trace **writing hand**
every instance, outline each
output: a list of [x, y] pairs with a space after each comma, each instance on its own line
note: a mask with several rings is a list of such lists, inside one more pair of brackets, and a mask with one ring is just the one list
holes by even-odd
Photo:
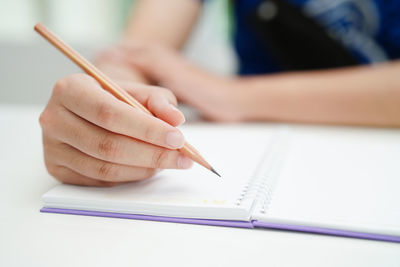
[[176, 150], [184, 145], [184, 138], [178, 129], [174, 127], [184, 122], [183, 114], [175, 107], [177, 102], [173, 94], [168, 90], [158, 87], [120, 81], [120, 85], [151, 111], [157, 118], [146, 114], [117, 99], [105, 90], [91, 77], [85, 74], [75, 74], [59, 80], [54, 87], [52, 95], [46, 107], [39, 118], [42, 129], [45, 161], [49, 173], [62, 182], [73, 184], [95, 186], [110, 186], [120, 183], [145, 179], [154, 175], [159, 168], [189, 168], [192, 164], [191, 160]]

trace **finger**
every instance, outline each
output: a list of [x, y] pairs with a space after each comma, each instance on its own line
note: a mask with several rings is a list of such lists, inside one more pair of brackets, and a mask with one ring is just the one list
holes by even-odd
[[63, 183], [70, 184], [85, 186], [89, 186], [106, 187], [114, 186], [120, 184], [120, 183], [104, 181], [100, 180], [93, 179], [82, 175], [66, 167], [62, 166], [54, 166], [50, 168], [49, 167], [49, 172], [52, 176], [58, 180]]
[[[130, 81], [119, 81], [118, 84], [131, 95], [142, 104], [146, 106], [155, 116], [165, 121], [173, 126], [177, 126], [183, 124], [185, 121], [184, 115], [176, 108], [177, 104], [176, 98], [171, 91], [160, 87], [155, 86], [151, 86], [144, 84], [138, 83], [134, 83]], [[130, 54], [122, 47], [119, 48], [115, 47], [107, 50], [99, 54], [100, 56], [105, 57], [109, 60], [126, 60]]]
[[148, 168], [135, 167], [117, 164], [97, 159], [86, 154], [66, 144], [62, 143], [56, 146], [53, 146], [52, 151], [48, 151], [49, 155], [53, 155], [55, 159], [54, 163], [58, 165], [64, 166], [86, 177], [99, 180], [113, 182], [125, 182], [141, 180], [152, 177], [156, 173], [156, 169]]
[[159, 94], [160, 96], [165, 98], [168, 102], [175, 106], [177, 106], [177, 100], [173, 93], [169, 90], [162, 87], [149, 85], [145, 84], [128, 81], [118, 81], [118, 84], [131, 95], [142, 104], [146, 106], [151, 95], [155, 94]]
[[90, 122], [110, 131], [132, 137], [153, 144], [173, 149], [181, 148], [184, 144], [184, 140], [183, 136], [179, 130], [165, 122], [161, 120], [132, 107], [116, 98], [107, 92], [103, 90], [95, 80], [89, 76], [84, 74], [76, 74], [62, 80], [56, 84], [53, 95], [58, 99], [63, 106], [80, 117]]
[[172, 104], [167, 101], [166, 100], [163, 96], [157, 93], [153, 93], [155, 94], [151, 94], [148, 100], [148, 104], [147, 104], [152, 113], [159, 118], [169, 123], [173, 126], [177, 126], [182, 124], [186, 121], [182, 113]]
[[175, 150], [168, 149], [143, 142], [139, 140], [118, 134], [113, 133], [90, 123], [65, 109], [59, 109], [57, 114], [53, 114], [57, 119], [54, 120], [48, 119], [44, 128], [48, 136], [43, 139], [44, 147], [54, 147], [53, 140], [69, 144], [82, 152], [98, 159], [118, 164], [148, 168], [172, 168], [185, 169], [190, 167], [192, 163], [187, 157]]
[[185, 122], [185, 118], [183, 114], [177, 107], [177, 102], [176, 98], [170, 90], [163, 88], [155, 86], [150, 86], [138, 83], [126, 82], [119, 82], [120, 86], [124, 89], [136, 99], [144, 105], [157, 117], [173, 126], [179, 126]]

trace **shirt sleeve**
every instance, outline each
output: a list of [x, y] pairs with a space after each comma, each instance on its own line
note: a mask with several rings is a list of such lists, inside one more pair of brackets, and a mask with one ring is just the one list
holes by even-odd
[[378, 4], [380, 11], [380, 27], [378, 35], [377, 40], [380, 44], [385, 50], [390, 60], [391, 59], [396, 59], [400, 58], [400, 1], [393, 0], [389, 1], [381, 0]]

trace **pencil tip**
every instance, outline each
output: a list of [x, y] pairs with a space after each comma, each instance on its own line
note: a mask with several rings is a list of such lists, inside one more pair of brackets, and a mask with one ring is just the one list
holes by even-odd
[[211, 169], [210, 170], [215, 174], [220, 177], [222, 176], [215, 170], [215, 169], [211, 167]]

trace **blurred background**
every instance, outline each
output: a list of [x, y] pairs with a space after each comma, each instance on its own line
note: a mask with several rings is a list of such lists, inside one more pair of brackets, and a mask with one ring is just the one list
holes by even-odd
[[[33, 31], [34, 24], [40, 21], [65, 41], [85, 56], [90, 59], [97, 50], [118, 40], [124, 29], [126, 20], [137, 0], [0, 0], [0, 104], [45, 104], [50, 96], [53, 84], [61, 77], [81, 71], [64, 56]], [[193, 61], [208, 69], [223, 75], [228, 75], [236, 72], [236, 60], [229, 39], [228, 0], [208, 0], [203, 5], [203, 10], [197, 25], [184, 50], [185, 54]]]

